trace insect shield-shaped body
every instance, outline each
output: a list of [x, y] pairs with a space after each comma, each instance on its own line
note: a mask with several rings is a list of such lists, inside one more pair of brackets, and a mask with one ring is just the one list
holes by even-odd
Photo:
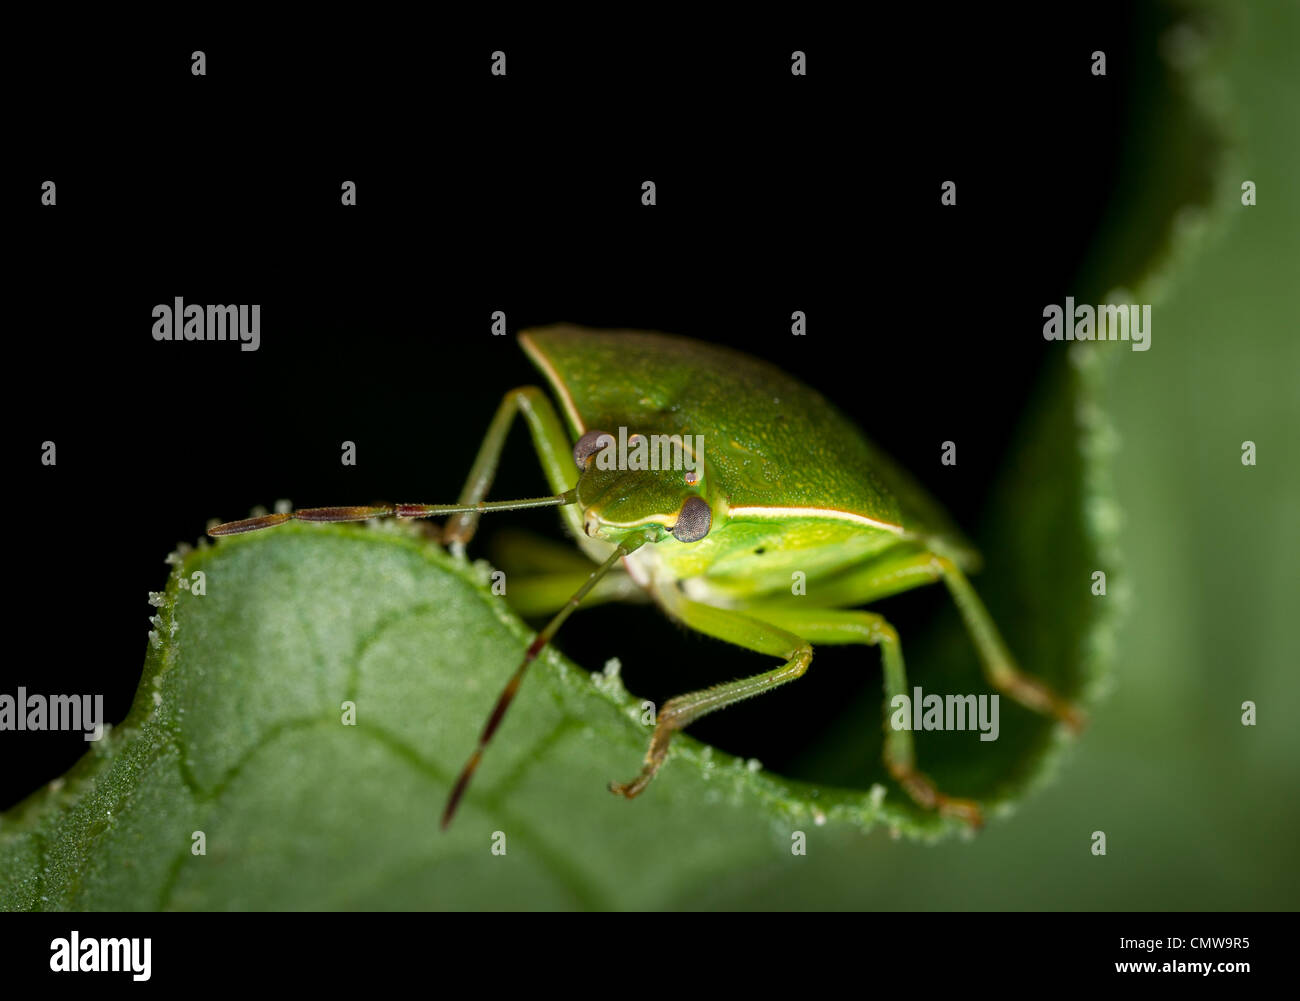
[[[990, 682], [1003, 693], [1078, 730], [1082, 714], [1042, 683], [1020, 672], [964, 572], [974, 568], [979, 557], [927, 493], [819, 394], [769, 364], [729, 349], [669, 335], [557, 325], [523, 332], [519, 343], [544, 376], [560, 407], [536, 386], [510, 390], [497, 411], [458, 504], [328, 508], [265, 516], [212, 529], [218, 535], [264, 528], [287, 520], [340, 521], [382, 516], [427, 517], [449, 514], [443, 541], [461, 557], [483, 511], [558, 505], [572, 534], [597, 567], [537, 635], [494, 706], [474, 752], [449, 796], [442, 823], [447, 826], [530, 664], [568, 616], [606, 576], [624, 571], [670, 616], [696, 630], [775, 659], [775, 665], [751, 677], [673, 698], [660, 709], [640, 773], [610, 790], [632, 799], [646, 786], [664, 762], [672, 735], [703, 715], [792, 681], [809, 669], [815, 644], [859, 644], [880, 647], [886, 687], [886, 715], [911, 698], [899, 635], [883, 617], [860, 607], [882, 597], [941, 580], [951, 592]], [[485, 500], [509, 428], [518, 414], [527, 424], [553, 495], [524, 501]], [[911, 725], [888, 725], [883, 753], [890, 773], [917, 803], [978, 826], [982, 816], [977, 803], [941, 792], [917, 766]]]
[[[819, 394], [769, 364], [725, 348], [661, 334], [557, 326], [523, 333], [520, 344], [550, 382], [580, 455], [577, 509], [570, 518], [577, 536], [615, 542], [646, 530], [657, 544], [641, 548], [625, 562], [643, 584], [666, 586], [681, 580], [690, 596], [724, 605], [788, 594], [793, 570], [817, 579], [862, 562], [910, 538], [924, 537], [965, 567], [977, 558], [935, 503]], [[706, 531], [685, 539], [675, 530], [679, 514], [711, 513]], [[632, 468], [643, 444], [654, 468]], [[598, 557], [610, 549], [586, 545], [589, 554]], [[678, 441], [683, 443], [681, 464], [664, 460], [676, 458]], [[622, 372], [637, 373], [632, 391]], [[614, 444], [602, 450], [597, 443], [602, 434]]]

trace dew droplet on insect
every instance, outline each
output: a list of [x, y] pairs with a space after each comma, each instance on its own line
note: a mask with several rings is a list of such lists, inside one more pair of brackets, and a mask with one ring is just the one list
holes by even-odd
[[745, 768], [751, 773], [756, 773], [760, 771], [762, 767], [760, 760], [752, 757], [746, 761]]
[[291, 502], [287, 499], [279, 499], [274, 502], [274, 511], [278, 514], [285, 514], [289, 513], [293, 510]]
[[615, 656], [607, 660], [604, 665], [603, 672], [606, 678], [614, 679], [619, 677], [621, 669], [621, 660]]
[[148, 594], [148, 603], [154, 607], [162, 607], [165, 599], [165, 593], [163, 592], [150, 591]]
[[813, 814], [814, 823], [818, 826], [824, 826], [827, 820], [826, 814], [820, 810], [814, 809]]
[[874, 783], [869, 792], [869, 800], [872, 806], [876, 808], [880, 807], [885, 797], [886, 793], [885, 787], [878, 783]]

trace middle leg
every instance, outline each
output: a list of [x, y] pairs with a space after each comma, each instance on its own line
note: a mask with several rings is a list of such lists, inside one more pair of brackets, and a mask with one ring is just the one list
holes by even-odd
[[1022, 671], [1011, 654], [995, 623], [970, 583], [951, 558], [918, 548], [884, 555], [876, 560], [852, 569], [829, 581], [820, 594], [799, 600], [814, 604], [822, 600], [839, 606], [863, 604], [939, 581], [946, 585], [975, 648], [985, 675], [993, 686], [1028, 709], [1060, 719], [1074, 733], [1080, 732], [1087, 722], [1084, 712], [1044, 682]]
[[784, 628], [797, 631], [812, 642], [831, 645], [856, 644], [880, 646], [882, 656], [885, 698], [884, 705], [884, 761], [890, 773], [918, 805], [960, 819], [977, 828], [982, 825], [982, 812], [976, 801], [950, 796], [940, 791], [932, 780], [917, 768], [913, 737], [910, 730], [893, 728], [890, 723], [894, 697], [910, 693], [900, 639], [894, 627], [881, 615], [863, 611], [809, 608], [796, 610], [764, 608], [764, 618]]

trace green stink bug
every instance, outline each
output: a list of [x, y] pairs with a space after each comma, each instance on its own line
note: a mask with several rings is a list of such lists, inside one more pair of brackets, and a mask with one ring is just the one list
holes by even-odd
[[[900, 638], [884, 617], [854, 607], [939, 580], [947, 586], [993, 686], [1031, 709], [1056, 716], [1075, 731], [1082, 727], [1082, 714], [1042, 683], [1020, 672], [965, 573], [979, 558], [938, 506], [909, 476], [818, 394], [773, 366], [736, 351], [670, 335], [557, 325], [523, 332], [519, 343], [550, 384], [564, 418], [541, 389], [529, 385], [508, 392], [493, 419], [457, 504], [317, 508], [262, 516], [213, 527], [214, 537], [256, 530], [295, 520], [323, 522], [450, 515], [442, 540], [461, 559], [483, 511], [559, 506], [574, 540], [598, 564], [574, 594], [552, 595], [537, 607], [555, 614], [535, 638], [495, 704], [476, 747], [448, 798], [442, 821], [445, 829], [531, 663], [572, 611], [619, 565], [668, 615], [695, 630], [782, 661], [774, 670], [673, 698], [660, 709], [641, 771], [633, 780], [609, 786], [627, 799], [639, 795], [663, 764], [672, 735], [706, 714], [799, 678], [811, 663], [814, 643], [877, 645], [882, 652], [887, 703], [908, 691]], [[485, 501], [514, 416], [523, 416], [553, 495], [525, 500]], [[942, 793], [917, 766], [910, 729], [887, 728], [883, 755], [890, 772], [918, 804], [980, 825], [979, 804]], [[792, 594], [791, 577], [801, 575], [808, 588]], [[634, 389], [623, 373], [638, 373]]]

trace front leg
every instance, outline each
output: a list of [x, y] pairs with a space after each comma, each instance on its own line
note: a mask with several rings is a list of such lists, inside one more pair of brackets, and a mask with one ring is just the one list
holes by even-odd
[[[535, 449], [553, 492], [558, 495], [572, 490], [578, 482], [578, 471], [573, 460], [572, 443], [558, 415], [546, 394], [536, 386], [524, 386], [507, 392], [492, 420], [459, 499], [460, 505], [474, 505], [484, 500], [498, 468], [501, 453], [515, 415], [521, 413], [530, 431]], [[479, 516], [478, 511], [467, 511], [450, 519], [444, 528], [443, 541], [454, 555], [463, 557], [466, 546], [476, 530]], [[563, 509], [571, 530], [582, 538], [581, 515], [572, 504]]]
[[800, 636], [739, 613], [686, 599], [671, 584], [658, 596], [670, 614], [695, 630], [757, 652], [781, 658], [785, 662], [775, 669], [749, 678], [723, 684], [670, 699], [657, 713], [655, 726], [641, 772], [628, 783], [610, 783], [610, 791], [630, 799], [639, 795], [654, 777], [666, 758], [669, 743], [673, 735], [706, 714], [763, 693], [803, 675], [812, 659], [812, 645]]

